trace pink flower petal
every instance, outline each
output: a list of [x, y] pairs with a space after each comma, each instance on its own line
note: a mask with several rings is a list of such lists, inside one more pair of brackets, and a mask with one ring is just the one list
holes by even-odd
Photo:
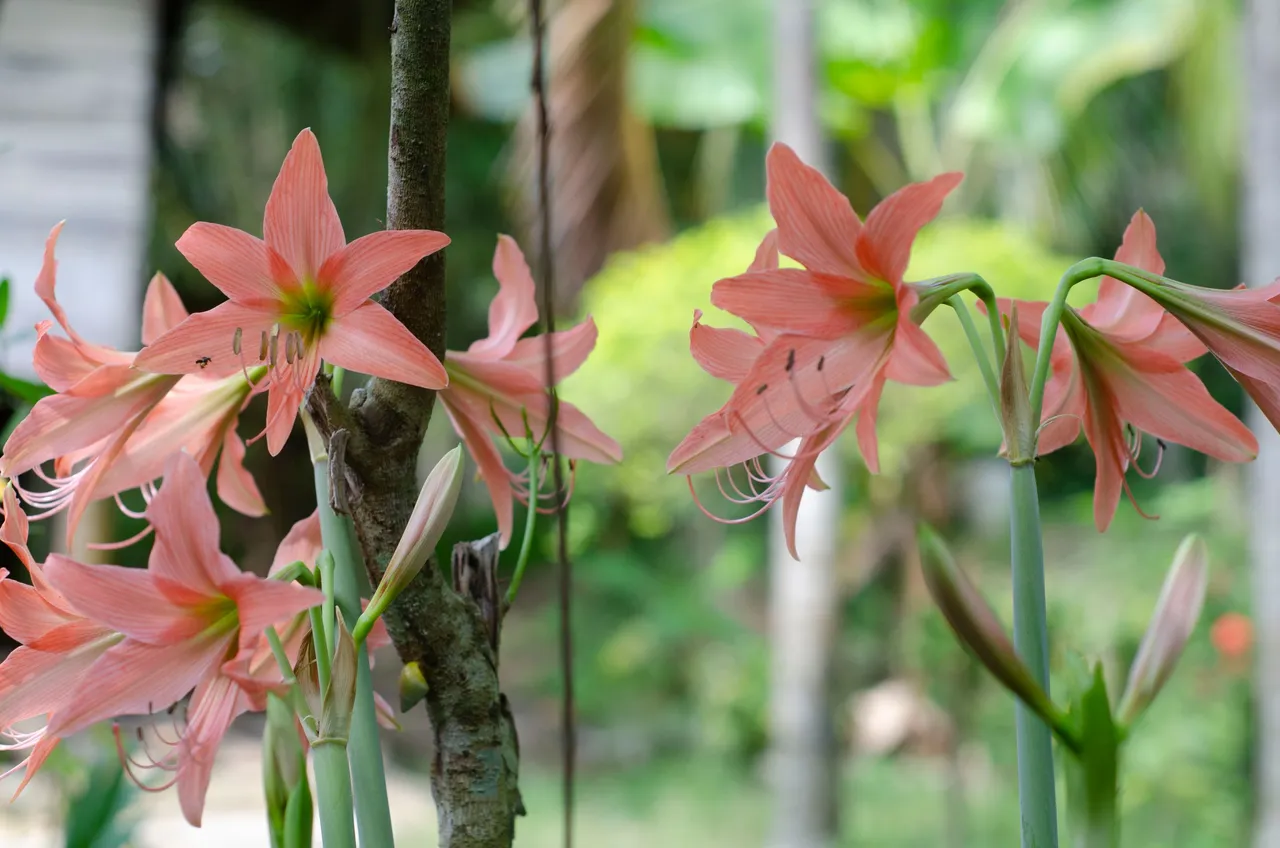
[[44, 567], [47, 578], [77, 611], [89, 618], [141, 642], [163, 645], [189, 638], [200, 632], [209, 624], [198, 611], [180, 607], [171, 603], [161, 594], [154, 575], [148, 570], [108, 565], [85, 565], [58, 554], [51, 554]]
[[399, 277], [417, 265], [423, 258], [444, 248], [451, 241], [445, 234], [428, 230], [385, 230], [371, 233], [342, 248], [327, 259], [317, 272], [317, 282], [334, 294], [333, 315], [339, 319], [360, 306], [374, 294], [386, 288]]
[[293, 286], [295, 276], [280, 256], [274, 255], [267, 243], [241, 230], [213, 223], [197, 222], [189, 227], [176, 243], [176, 247], [201, 274], [229, 298], [244, 306], [266, 308], [280, 300], [282, 286]]
[[1127, 360], [1139, 366], [1133, 370], [1108, 372], [1107, 379], [1114, 388], [1117, 411], [1121, 419], [1129, 422], [1142, 431], [1225, 461], [1246, 462], [1255, 458], [1258, 450], [1257, 441], [1250, 430], [1211, 396], [1198, 376], [1173, 359], [1145, 352], [1141, 354], [1122, 348]]
[[37, 589], [13, 579], [0, 580], [0, 628], [6, 635], [22, 644], [33, 643], [51, 631], [76, 620], [76, 616], [70, 614], [47, 601]]
[[[3, 523], [0, 523], [0, 540], [5, 543], [29, 571], [33, 571], [34, 561], [28, 547], [29, 523], [26, 515], [19, 504], [13, 485], [5, 485], [3, 495]], [[0, 629], [7, 629], [0, 621]]]
[[219, 524], [208, 495], [205, 477], [194, 460], [184, 452], [171, 455], [166, 466], [163, 485], [146, 509], [146, 516], [155, 528], [156, 539], [149, 562], [149, 572], [212, 598], [221, 595], [218, 586], [240, 572], [222, 556], [219, 546]]
[[217, 749], [236, 716], [243, 711], [242, 697], [234, 680], [222, 674], [202, 680], [196, 688], [186, 712], [187, 726], [180, 743], [177, 782], [180, 805], [185, 819], [193, 827], [201, 827], [203, 809]]
[[84, 729], [102, 720], [122, 715], [161, 712], [186, 695], [203, 678], [215, 670], [229, 646], [230, 636], [184, 640], [173, 645], [159, 646], [128, 639], [109, 649], [85, 672], [67, 704], [51, 716], [47, 733], [64, 737]]
[[[51, 388], [59, 392], [65, 391], [105, 363], [85, 356], [83, 348], [68, 340], [48, 332], [52, 322], [44, 321], [37, 325], [37, 339], [33, 354], [33, 363], [38, 376]], [[123, 361], [118, 364], [129, 364]]]
[[693, 325], [690, 331], [690, 350], [693, 357], [708, 374], [736, 385], [744, 379], [756, 357], [765, 346], [761, 339], [737, 329], [713, 327], [700, 323], [701, 311], [696, 309]]
[[778, 231], [776, 228], [769, 231], [762, 240], [755, 253], [753, 260], [747, 271], [758, 271], [775, 269], [779, 266]]
[[190, 316], [176, 290], [168, 279], [161, 273], [156, 273], [150, 281], [144, 299], [142, 322], [142, 340], [144, 345], [149, 344]]
[[268, 626], [286, 621], [298, 613], [323, 603], [325, 595], [319, 590], [297, 584], [261, 578], [253, 574], [241, 573], [221, 584], [221, 590], [236, 602], [239, 615], [241, 648], [252, 650], [260, 633]]
[[858, 418], [855, 431], [861, 454], [869, 472], [877, 475], [880, 470], [876, 425], [878, 413], [878, 408], [886, 378], [886, 371], [871, 379], [864, 398], [858, 403]]
[[856, 253], [860, 264], [867, 272], [895, 285], [901, 283], [908, 264], [911, 247], [920, 229], [936, 217], [946, 197], [963, 180], [963, 173], [949, 172], [938, 176], [926, 182], [907, 185], [880, 202], [868, 216], [863, 229], [857, 238]]
[[216, 481], [218, 496], [226, 504], [242, 514], [253, 517], [261, 516], [267, 514], [267, 508], [254, 479], [244, 465], [246, 450], [245, 444], [236, 432], [233, 421], [223, 440]]
[[[138, 369], [155, 373], [180, 374], [200, 374], [210, 377], [226, 377], [258, 362], [261, 334], [270, 331], [278, 316], [266, 309], [249, 307], [233, 301], [227, 301], [208, 311], [193, 314], [142, 350], [133, 363]], [[241, 334], [240, 354], [235, 352], [234, 344], [237, 329]]]
[[341, 223], [327, 189], [327, 180], [318, 143], [310, 129], [304, 129], [298, 135], [285, 159], [266, 205], [264, 220], [265, 243], [278, 253], [292, 269], [299, 280], [316, 280], [318, 271], [329, 257], [343, 248], [346, 243]]
[[[594, 349], [598, 333], [592, 318], [588, 317], [581, 323], [569, 329], [556, 331], [552, 336], [551, 343], [555, 375], [557, 383], [576, 371]], [[521, 367], [545, 383], [545, 365], [546, 333], [535, 336], [519, 339], [502, 361]]]
[[297, 561], [301, 561], [309, 567], [314, 567], [323, 546], [318, 511], [313, 511], [309, 516], [295, 523], [281, 541], [272, 562], [269, 574], [273, 574]]
[[853, 247], [862, 227], [847, 198], [831, 185], [819, 171], [803, 163], [791, 148], [781, 143], [774, 143], [766, 158], [767, 180], [766, 192], [770, 209], [777, 224], [777, 246], [780, 252], [795, 259], [810, 270], [859, 279], [865, 276]]
[[[1102, 277], [1096, 302], [1080, 311], [1083, 318], [1097, 328], [1126, 341], [1142, 341], [1153, 333], [1165, 314], [1164, 309], [1147, 295], [1111, 277]], [[1117, 261], [1160, 275], [1164, 274], [1165, 264], [1157, 249], [1155, 226], [1142, 209], [1135, 213], [1124, 234], [1123, 241], [1115, 256]]]
[[933, 386], [949, 381], [951, 376], [941, 352], [935, 343], [922, 328], [912, 322], [905, 312], [900, 314], [886, 371], [888, 378], [904, 384], [920, 386]]
[[81, 652], [67, 655], [43, 652], [20, 646], [9, 653], [0, 667], [0, 729], [7, 728], [16, 723], [51, 713], [68, 703], [76, 687], [83, 682], [83, 675], [108, 646], [104, 644], [100, 650]]
[[792, 558], [798, 561], [800, 558], [797, 551], [795, 536], [798, 512], [807, 483], [815, 471], [814, 467], [821, 452], [831, 444], [843, 429], [841, 425], [831, 425], [801, 440], [796, 455], [786, 470], [786, 480], [784, 485], [782, 521], [786, 546]]
[[54, 458], [106, 439], [132, 425], [164, 396], [173, 384], [167, 379], [150, 378], [126, 366], [102, 366], [64, 393], [41, 398], [14, 430], [6, 443], [3, 458], [4, 473], [8, 476], [16, 476]]
[[881, 368], [887, 340], [884, 333], [863, 332], [833, 342], [796, 336], [780, 336], [764, 348], [723, 409], [724, 427], [703, 421], [668, 459], [668, 470], [688, 474], [732, 465], [779, 448], [794, 439], [810, 435], [845, 414], [836, 399], [849, 388], [861, 384]]
[[499, 283], [499, 292], [489, 305], [489, 336], [470, 345], [468, 353], [477, 357], [500, 359], [510, 353], [520, 336], [539, 319], [535, 297], [535, 284], [524, 256], [515, 240], [500, 234], [493, 261], [493, 272]]
[[511, 540], [513, 525], [513, 497], [510, 476], [496, 447], [486, 433], [488, 427], [486, 422], [474, 419], [455, 403], [455, 397], [448, 390], [439, 395], [454, 429], [462, 439], [478, 468], [479, 476], [483, 479], [492, 501], [501, 538], [501, 546], [504, 550]]
[[268, 392], [268, 403], [265, 430], [269, 454], [274, 457], [278, 455], [291, 434], [305, 393], [290, 381], [281, 379], [278, 373]]
[[853, 279], [798, 269], [778, 269], [769, 271], [752, 272], [718, 281], [712, 286], [711, 303], [744, 319], [754, 326], [775, 328], [781, 331], [832, 339], [851, 333], [880, 316], [896, 308], [892, 293], [883, 285], [861, 283]]
[[362, 306], [331, 324], [321, 341], [321, 356], [336, 365], [362, 373], [428, 389], [442, 389], [448, 382], [448, 377], [440, 361], [389, 312], [377, 303], [366, 301]]

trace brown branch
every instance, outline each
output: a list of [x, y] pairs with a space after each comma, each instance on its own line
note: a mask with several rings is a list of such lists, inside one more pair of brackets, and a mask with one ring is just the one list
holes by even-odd
[[[387, 611], [385, 622], [402, 662], [417, 662], [429, 686], [425, 699], [436, 743], [431, 784], [438, 812], [440, 848], [509, 848], [514, 838], [514, 817], [523, 812], [517, 785], [513, 723], [498, 684], [496, 657], [489, 630], [475, 599], [458, 594], [446, 583], [433, 559]], [[342, 431], [342, 467], [332, 471], [347, 487], [347, 502], [371, 582], [376, 586], [404, 530], [416, 499], [415, 462], [435, 402], [435, 393], [385, 380], [373, 380], [367, 389], [354, 393], [350, 410], [335, 399], [327, 381], [320, 380], [307, 398], [308, 408], [327, 439]], [[397, 0], [391, 32], [392, 84], [387, 227], [391, 229], [443, 229], [446, 134], [450, 106], [449, 65], [451, 0]], [[425, 259], [385, 291], [381, 302], [443, 361], [446, 317], [444, 259], [439, 253]]]
[[[534, 103], [537, 144], [537, 202], [540, 235], [539, 264], [542, 281], [542, 315], [545, 327], [544, 340], [544, 371], [545, 387], [550, 399], [547, 427], [556, 500], [558, 581], [558, 598], [560, 610], [559, 643], [563, 685], [561, 725], [562, 739], [562, 803], [564, 848], [573, 848], [574, 778], [576, 752], [571, 605], [572, 572], [568, 554], [567, 525], [567, 502], [560, 497], [565, 490], [560, 451], [560, 435], [557, 421], [559, 410], [553, 343], [555, 328], [555, 295], [550, 182], [550, 132], [544, 61], [545, 23], [542, 0], [529, 0], [533, 54], [531, 85]], [[531, 493], [529, 509], [536, 509], [536, 495]]]

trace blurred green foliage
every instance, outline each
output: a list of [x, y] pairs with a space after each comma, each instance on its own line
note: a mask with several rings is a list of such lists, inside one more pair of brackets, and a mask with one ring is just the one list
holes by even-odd
[[[694, 845], [756, 839], [763, 824], [761, 788], [747, 769], [708, 756], [690, 772], [691, 750], [753, 758], [763, 747], [768, 659], [761, 574], [767, 521], [725, 529], [698, 516], [683, 480], [664, 475], [666, 455], [692, 425], [728, 397], [728, 387], [703, 374], [688, 356], [687, 333], [695, 307], [714, 325], [734, 323], [708, 305], [711, 283], [743, 270], [770, 222], [760, 203], [770, 98], [771, 29], [765, 0], [640, 0], [630, 62], [633, 105], [655, 128], [673, 220], [695, 224], [668, 244], [618, 255], [585, 289], [583, 307], [601, 327], [597, 350], [564, 391], [625, 447], [619, 467], [580, 466], [570, 528], [576, 570], [579, 713], [587, 727], [656, 738], [646, 751], [679, 750], [681, 762], [590, 782], [599, 792], [586, 830], [623, 846], [613, 826], [656, 809], [662, 821], [641, 844]], [[969, 174], [947, 217], [921, 234], [909, 274], [914, 280], [965, 269], [981, 273], [1005, 296], [1045, 298], [1074, 255], [1112, 252], [1133, 209], [1142, 204], [1155, 216], [1172, 274], [1198, 283], [1235, 284], [1234, 208], [1238, 170], [1236, 4], [1207, 0], [1083, 0], [1076, 2], [826, 0], [821, 4], [822, 107], [840, 185], [861, 211], [905, 181], [961, 167]], [[350, 238], [380, 227], [385, 205], [387, 74], [385, 53], [352, 60], [219, 4], [202, 4], [185, 33], [156, 173], [151, 264], [172, 276], [191, 309], [209, 308], [218, 296], [171, 247], [194, 219], [259, 230], [262, 205], [288, 143], [302, 126], [314, 127], [325, 152], [331, 189]], [[1241, 540], [1230, 480], [1218, 474], [1174, 487], [1134, 485], [1144, 505], [1165, 516], [1153, 529], [1125, 508], [1105, 538], [1088, 527], [1092, 460], [1078, 447], [1044, 464], [1050, 515], [1050, 593], [1055, 642], [1122, 663], [1137, 645], [1177, 536], [1186, 528], [1214, 527], [1215, 580], [1205, 617], [1247, 605]], [[1217, 669], [1202, 626], [1178, 672], [1129, 749], [1125, 789], [1133, 844], [1241, 845], [1247, 816], [1247, 683]], [[497, 288], [488, 269], [496, 232], [511, 230], [501, 180], [511, 124], [526, 103], [529, 52], [517, 1], [457, 3], [454, 26], [456, 95], [447, 178], [450, 345], [464, 346], [483, 333], [487, 303]], [[968, 718], [971, 844], [1004, 845], [1015, 839], [1010, 707], [1003, 691], [965, 683], [965, 661], [935, 612], [899, 603], [901, 574], [879, 578], [846, 605], [840, 675], [847, 689], [886, 673], [916, 675], [940, 704]], [[852, 439], [840, 442], [851, 474], [846, 532], [850, 549], [875, 527], [869, 492], [892, 495], [910, 461], [906, 448], [922, 439], [941, 442], [952, 459], [990, 455], [999, 437], [953, 314], [943, 308], [928, 322], [957, 379], [933, 391], [895, 387], [886, 394], [880, 427], [886, 473], [873, 482], [860, 472]], [[944, 826], [945, 778], [937, 761], [899, 757], [858, 762], [848, 783], [853, 803], [845, 844], [935, 845]], [[537, 588], [537, 562], [504, 638], [503, 670], [518, 711], [557, 697], [554, 610]], [[288, 524], [311, 510], [309, 489], [280, 483], [308, 473], [298, 439], [262, 480], [274, 516], [225, 526], [229, 553], [263, 563]], [[958, 547], [1008, 621], [1004, 541], [966, 536]], [[450, 533], [475, 539], [493, 529], [484, 494], [470, 490]], [[728, 216], [702, 222], [715, 154], [728, 149]], [[555, 548], [544, 524], [537, 549], [545, 563]]]

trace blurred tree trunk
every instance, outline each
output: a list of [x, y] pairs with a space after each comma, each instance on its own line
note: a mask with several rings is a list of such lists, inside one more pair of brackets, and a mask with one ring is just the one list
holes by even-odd
[[[554, 129], [550, 154], [553, 229], [551, 239], [557, 270], [557, 301], [560, 308], [572, 308], [585, 281], [601, 269], [610, 254], [667, 238], [670, 227], [653, 129], [630, 107], [628, 92], [630, 47], [637, 20], [637, 0], [562, 0], [550, 25], [549, 122]], [[540, 243], [536, 198], [537, 139], [532, 106], [517, 128], [510, 177], [518, 191], [518, 214], [530, 247]]]
[[[834, 564], [841, 500], [841, 471], [835, 451], [829, 451], [819, 458], [816, 470], [831, 487], [828, 492], [807, 491], [795, 522], [799, 562], [789, 557], [781, 527], [782, 510], [772, 510], [772, 543], [770, 549], [770, 611], [772, 650], [769, 771], [773, 798], [772, 848], [822, 848], [833, 844], [838, 830], [839, 748], [834, 735], [831, 667], [838, 600]], [[774, 138], [791, 146], [804, 161], [829, 173], [817, 110], [817, 58], [814, 48], [814, 6], [811, 0], [774, 0]]]
[[[1275, 519], [1275, 506], [1280, 503], [1280, 439], [1271, 425], [1252, 407], [1250, 422], [1260, 442], [1260, 455], [1251, 468], [1252, 498], [1251, 533], [1254, 615], [1257, 637], [1255, 790], [1257, 794], [1255, 848], [1280, 847], [1280, 526]], [[1242, 186], [1243, 273], [1252, 286], [1270, 282], [1280, 271], [1280, 115], [1280, 54], [1273, 46], [1280, 37], [1280, 5], [1273, 0], [1248, 0], [1244, 17], [1247, 93]]]

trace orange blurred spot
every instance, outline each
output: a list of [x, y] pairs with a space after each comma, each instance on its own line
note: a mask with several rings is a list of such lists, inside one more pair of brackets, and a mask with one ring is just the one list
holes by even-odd
[[1253, 640], [1253, 630], [1251, 620], [1243, 613], [1229, 612], [1222, 615], [1213, 623], [1210, 634], [1212, 643], [1219, 653], [1228, 660], [1244, 656], [1251, 648]]

